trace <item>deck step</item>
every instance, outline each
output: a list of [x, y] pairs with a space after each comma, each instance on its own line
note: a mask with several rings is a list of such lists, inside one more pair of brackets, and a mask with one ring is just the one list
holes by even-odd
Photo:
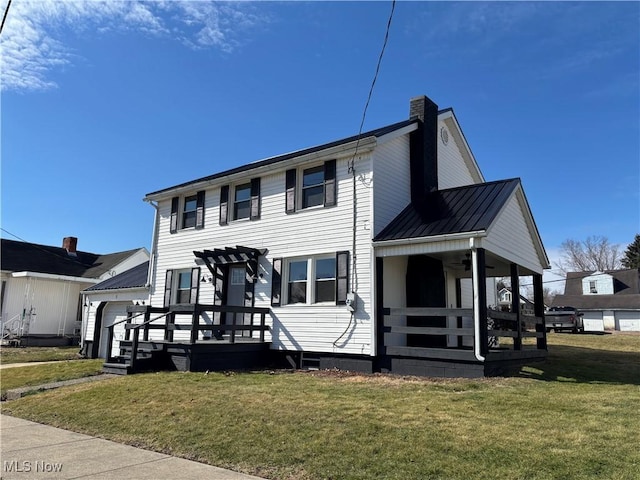
[[131, 366], [130, 364], [126, 363], [109, 362], [105, 362], [102, 369], [102, 373], [108, 373], [122, 375], [127, 375], [132, 373]]

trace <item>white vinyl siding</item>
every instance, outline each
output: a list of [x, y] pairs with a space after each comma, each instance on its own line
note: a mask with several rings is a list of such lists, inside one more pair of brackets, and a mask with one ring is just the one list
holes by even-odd
[[10, 320], [14, 318], [21, 317], [29, 323], [28, 330], [23, 333], [45, 335], [73, 335], [80, 326], [78, 319], [78, 310], [81, 290], [90, 286], [92, 283], [85, 283], [30, 277], [9, 277], [5, 289], [3, 320]]
[[393, 220], [411, 202], [410, 193], [410, 162], [409, 135], [404, 135], [379, 145], [375, 151], [373, 163], [373, 181], [375, 185], [373, 193], [374, 222], [373, 237], [377, 234]]
[[[267, 257], [260, 257], [258, 273], [262, 275], [255, 284], [255, 307], [272, 307], [272, 316], [266, 320], [271, 324], [273, 336], [272, 348], [280, 349], [359, 354], [370, 354], [372, 324], [370, 288], [371, 284], [371, 267], [370, 190], [363, 181], [356, 184], [358, 213], [356, 225], [357, 252], [358, 308], [352, 323], [349, 310], [343, 305], [284, 305], [275, 308], [270, 306], [272, 263], [273, 258], [291, 258], [320, 255], [342, 251], [352, 251], [352, 177], [348, 172], [348, 163], [352, 157], [337, 158], [336, 169], [337, 203], [335, 207], [302, 209], [288, 216], [285, 212], [285, 169], [261, 176], [261, 219], [258, 224], [254, 222], [232, 222], [224, 226], [218, 225], [220, 187], [208, 189], [205, 198], [205, 228], [198, 230], [191, 229], [169, 234], [171, 199], [159, 201], [159, 217], [158, 260], [156, 268], [156, 282], [152, 296], [152, 306], [163, 305], [165, 273], [167, 269], [179, 269], [196, 266], [193, 251], [198, 250], [242, 246], [268, 250]], [[200, 303], [213, 303], [214, 289], [212, 283], [200, 283]], [[356, 171], [370, 179], [370, 158], [366, 155], [356, 161]], [[350, 324], [348, 335], [334, 345]], [[254, 175], [247, 171], [247, 178]], [[336, 158], [335, 154], [326, 160]]]
[[[465, 160], [462, 152], [464, 147], [460, 143], [460, 134], [442, 121], [439, 121], [437, 138], [438, 146], [438, 182], [440, 190], [479, 183], [479, 179], [475, 179]], [[446, 130], [448, 137], [448, 143], [445, 145], [442, 140], [442, 129]]]
[[534, 245], [533, 240], [537, 235], [535, 231], [531, 231], [525, 219], [525, 214], [518, 199], [518, 190], [511, 197], [490, 230], [483, 246], [489, 250], [499, 255], [505, 259], [523, 266], [535, 273], [541, 274], [543, 270], [542, 262]]

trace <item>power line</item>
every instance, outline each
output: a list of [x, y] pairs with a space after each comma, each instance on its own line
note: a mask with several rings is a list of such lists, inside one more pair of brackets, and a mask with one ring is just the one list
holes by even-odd
[[91, 265], [80, 261], [78, 258], [73, 258], [42, 248], [37, 244], [32, 243], [9, 231], [4, 228], [0, 227], [0, 230], [24, 242], [29, 244], [36, 249], [46, 253], [54, 256], [59, 259], [65, 260], [75, 264], [80, 264], [87, 267]]
[[2, 22], [0, 26], [0, 34], [1, 34], [4, 27], [5, 23], [9, 10], [11, 3], [12, 0], [9, 0], [3, 16]]

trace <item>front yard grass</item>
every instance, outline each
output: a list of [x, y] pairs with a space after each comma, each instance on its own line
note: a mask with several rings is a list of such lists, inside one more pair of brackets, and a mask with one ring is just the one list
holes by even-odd
[[46, 361], [69, 360], [78, 359], [79, 346], [51, 347], [12, 347], [2, 346], [0, 349], [0, 363], [4, 364]]
[[[640, 466], [640, 336], [593, 336], [550, 334], [550, 356], [546, 363], [527, 366], [515, 377], [477, 380], [457, 379], [431, 379], [377, 375], [353, 375], [330, 372], [267, 373], [193, 373], [167, 372], [136, 375], [60, 389], [3, 404], [4, 413], [269, 478], [286, 479], [368, 479], [372, 478], [407, 479], [637, 479]], [[595, 374], [581, 368], [584, 363], [593, 367]]]
[[0, 369], [0, 396], [4, 400], [7, 390], [23, 387], [38, 385], [96, 375], [100, 373], [104, 360], [84, 360], [64, 361], [43, 365], [38, 365]]

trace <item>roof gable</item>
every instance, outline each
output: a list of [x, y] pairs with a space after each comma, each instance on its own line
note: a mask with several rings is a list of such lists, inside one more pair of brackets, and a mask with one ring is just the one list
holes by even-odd
[[13, 272], [26, 271], [49, 274], [88, 278], [97, 278], [114, 267], [139, 250], [137, 249], [103, 255], [86, 252], [78, 251], [76, 256], [70, 256], [64, 248], [36, 244], [5, 239], [1, 239], [1, 269]]
[[143, 287], [147, 284], [147, 280], [149, 265], [149, 260], [136, 266], [122, 273], [108, 279], [102, 282], [85, 289], [85, 291], [95, 291], [119, 289], [130, 288]]

